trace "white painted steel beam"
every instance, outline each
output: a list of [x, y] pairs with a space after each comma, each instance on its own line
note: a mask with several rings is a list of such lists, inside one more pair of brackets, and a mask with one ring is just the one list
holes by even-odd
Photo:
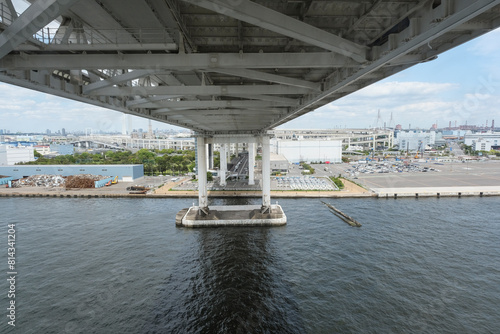
[[[199, 86], [154, 86], [132, 87], [112, 87], [98, 88], [94, 91], [92, 88], [98, 86], [98, 81], [95, 86], [93, 83], [87, 86], [93, 85], [89, 91], [86, 85], [83, 87], [84, 93], [93, 96], [134, 96], [132, 95], [143, 96], [152, 95], [156, 96], [163, 95], [165, 99], [177, 96], [213, 96], [211, 95], [220, 96], [265, 94], [268, 95], [300, 95], [312, 93], [310, 89], [280, 85], [240, 85], [218, 86], [213, 85]], [[111, 78], [108, 82], [113, 80]]]
[[[258, 95], [228, 94], [224, 94], [220, 96], [239, 97], [244, 99], [268, 101], [280, 103], [284, 103], [291, 106], [293, 105], [297, 105], [298, 101], [290, 98], [286, 98], [272, 95]], [[144, 107], [145, 104], [161, 101], [168, 100], [174, 100], [177, 98], [184, 97], [181, 95], [170, 95], [166, 96], [161, 94], [160, 96], [156, 96], [139, 99], [130, 100], [126, 102], [126, 106], [135, 108], [140, 107]], [[191, 96], [196, 95], [203, 95], [201, 94], [192, 94]]]
[[133, 80], [155, 73], [155, 70], [135, 70], [130, 72], [119, 75], [114, 76], [106, 79], [91, 83], [82, 87], [82, 94], [89, 94], [90, 92], [114, 85], [120, 84], [129, 81]]
[[227, 68], [235, 69], [256, 68], [262, 69], [297, 68], [360, 68], [359, 64], [354, 63], [345, 57], [334, 53], [255, 53], [249, 54], [219, 53], [217, 54], [92, 54], [22, 55], [8, 55], [0, 60], [0, 69], [15, 69], [19, 70], [30, 69], [57, 69], [61, 70], [78, 69], [96, 70], [101, 69], [124, 69], [177, 70], [207, 70]]
[[182, 0], [190, 3], [218, 13], [223, 15], [232, 17], [237, 19], [278, 33], [346, 56], [353, 59], [358, 62], [362, 62], [366, 61], [366, 55], [368, 48], [315, 27], [284, 14], [275, 11], [251, 1], [247, 0], [230, 1], [220, 0]]
[[253, 100], [217, 100], [215, 101], [163, 101], [146, 103], [141, 106], [145, 108], [205, 108], [270, 108], [282, 106], [286, 106], [295, 105], [295, 103], [293, 104], [282, 102], [255, 101]]
[[245, 99], [256, 100], [274, 102], [285, 105], [290, 106], [295, 106], [299, 103], [298, 99], [287, 98], [285, 97], [281, 97], [273, 95], [249, 95], [231, 94], [228, 94], [223, 96], [236, 97], [237, 97]]
[[1, 58], [13, 51], [17, 46], [32, 38], [34, 33], [35, 33], [59, 16], [79, 0], [38, 0], [29, 7], [9, 26], [0, 34], [0, 58]]
[[102, 44], [74, 44], [50, 44], [37, 46], [33, 45], [28, 45], [26, 44], [17, 46], [14, 50], [17, 51], [29, 51], [52, 52], [62, 51], [65, 52], [76, 52], [91, 51], [95, 52], [114, 51], [120, 52], [125, 51], [145, 51], [143, 50], [152, 51], [178, 51], [178, 46], [173, 43], [124, 43]]
[[260, 71], [247, 69], [227, 69], [217, 68], [215, 69], [209, 69], [206, 71], [212, 72], [247, 78], [249, 79], [258, 80], [276, 83], [286, 85], [298, 87], [307, 88], [316, 91], [321, 91], [321, 85], [317, 83], [299, 79], [295, 78], [292, 78], [281, 75], [272, 74]]
[[216, 115], [221, 116], [240, 116], [257, 117], [261, 117], [270, 115], [276, 117], [285, 112], [286, 108], [258, 109], [227, 109], [215, 109], [211, 110], [203, 109], [191, 109], [183, 111], [173, 110], [153, 110], [150, 112], [154, 115], [162, 114], [161, 115], [173, 116], [178, 115], [180, 116], [185, 115], [203, 115], [208, 117]]

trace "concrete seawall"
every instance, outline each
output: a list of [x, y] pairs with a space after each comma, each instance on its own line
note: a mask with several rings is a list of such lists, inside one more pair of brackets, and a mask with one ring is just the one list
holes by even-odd
[[[345, 180], [345, 189], [338, 191], [311, 191], [277, 190], [271, 191], [271, 198], [368, 198], [372, 197], [377, 198], [443, 197], [488, 196], [500, 196], [500, 186], [486, 186], [482, 185], [472, 186], [450, 186], [390, 187], [372, 187], [368, 190], [352, 182]], [[194, 190], [171, 190], [188, 179], [182, 179], [177, 182], [168, 183], [152, 192], [145, 194], [132, 194], [126, 189], [131, 185], [123, 182], [109, 187], [85, 189], [46, 188], [42, 187], [0, 188], [0, 197], [42, 197], [65, 198], [198, 198], [198, 193]], [[263, 194], [258, 190], [213, 190], [208, 192], [209, 197], [251, 197], [260, 198]]]
[[[479, 196], [500, 196], [500, 189], [475, 189], [457, 188], [449, 189], [445, 187], [441, 188], [406, 188], [386, 190], [382, 190], [376, 189], [372, 192], [357, 193], [335, 192], [324, 192], [304, 191], [300, 192], [292, 191], [279, 191], [271, 192], [272, 198], [388, 198], [429, 197], [456, 197]], [[90, 190], [73, 191], [71, 190], [62, 190], [56, 192], [25, 188], [28, 190], [14, 189], [9, 189], [13, 191], [0, 190], [0, 197], [35, 197], [58, 198], [198, 198], [197, 192], [191, 191], [172, 191], [168, 193], [158, 194], [153, 193], [143, 194], [133, 194], [118, 192], [101, 192]], [[209, 193], [209, 197], [217, 198], [238, 197], [253, 197], [258, 198], [262, 196], [260, 192], [242, 191], [213, 191]]]
[[397, 188], [372, 188], [377, 197], [382, 198], [421, 197], [454, 197], [477, 196], [500, 196], [500, 186], [463, 186], [461, 187], [419, 187]]

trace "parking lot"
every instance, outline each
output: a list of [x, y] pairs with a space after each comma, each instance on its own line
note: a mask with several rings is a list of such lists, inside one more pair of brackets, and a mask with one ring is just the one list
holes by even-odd
[[466, 162], [448, 162], [442, 163], [429, 161], [427, 162], [417, 162], [405, 168], [395, 167], [390, 168], [374, 166], [370, 169], [363, 167], [354, 168], [348, 164], [344, 164], [335, 166], [335, 171], [362, 185], [366, 188], [394, 188], [417, 187], [455, 187], [459, 186], [463, 187], [486, 186], [500, 186], [500, 161]]
[[271, 189], [276, 190], [318, 190], [331, 191], [338, 190], [337, 186], [330, 181], [326, 178], [320, 177], [320, 178], [312, 176], [284, 176], [282, 177], [276, 177], [272, 179], [271, 184]]
[[[382, 188], [429, 187], [484, 186], [500, 186], [500, 161], [472, 162], [449, 162], [441, 163], [430, 161], [426, 162], [413, 162], [406, 165], [398, 162], [386, 162], [354, 165], [345, 163], [339, 164], [314, 164], [315, 171], [314, 175], [302, 175], [302, 170], [296, 165], [290, 165], [289, 174], [271, 177], [271, 190], [320, 190], [329, 191], [336, 189], [335, 185], [327, 178], [331, 176], [341, 176], [360, 184], [367, 189]], [[232, 181], [227, 179], [227, 186], [221, 187], [217, 180], [207, 184], [209, 190], [261, 190], [261, 180], [260, 169], [255, 171], [255, 185], [248, 185], [248, 179], [243, 179]], [[177, 190], [197, 190], [197, 182], [186, 180], [174, 188]], [[144, 180], [147, 184], [154, 180]]]

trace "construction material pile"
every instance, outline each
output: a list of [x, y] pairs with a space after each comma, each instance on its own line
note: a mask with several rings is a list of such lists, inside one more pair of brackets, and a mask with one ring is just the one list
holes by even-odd
[[15, 181], [12, 184], [13, 187], [62, 187], [65, 183], [65, 178], [60, 175], [34, 175]]
[[106, 176], [95, 175], [87, 174], [81, 174], [79, 175], [74, 175], [65, 177], [60, 175], [34, 175], [21, 179], [12, 182], [12, 188], [25, 187], [41, 187], [52, 188], [56, 187], [75, 188], [95, 188], [95, 182], [106, 178]]
[[78, 175], [72, 175], [67, 177], [66, 180], [65, 186], [67, 189], [70, 188], [94, 188], [95, 186], [95, 181], [97, 181], [101, 180], [105, 178], [104, 176], [93, 175], [87, 174], [82, 174]]

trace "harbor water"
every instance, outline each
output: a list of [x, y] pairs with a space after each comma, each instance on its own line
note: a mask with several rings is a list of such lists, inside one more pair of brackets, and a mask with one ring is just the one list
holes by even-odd
[[[175, 227], [175, 214], [181, 209], [192, 205], [192, 199], [44, 198], [0, 198], [3, 257], [0, 261], [1, 333], [331, 333], [498, 333], [500, 326], [500, 217], [498, 197], [473, 197], [469, 198], [345, 199], [325, 200], [361, 223], [361, 228], [351, 227], [333, 214], [319, 199], [278, 199], [288, 218], [288, 225], [281, 227], [257, 228], [253, 227], [192, 229]], [[7, 259], [8, 224], [15, 224], [16, 243], [15, 328], [8, 324], [9, 290]], [[258, 204], [260, 199], [211, 199], [212, 205]]]

